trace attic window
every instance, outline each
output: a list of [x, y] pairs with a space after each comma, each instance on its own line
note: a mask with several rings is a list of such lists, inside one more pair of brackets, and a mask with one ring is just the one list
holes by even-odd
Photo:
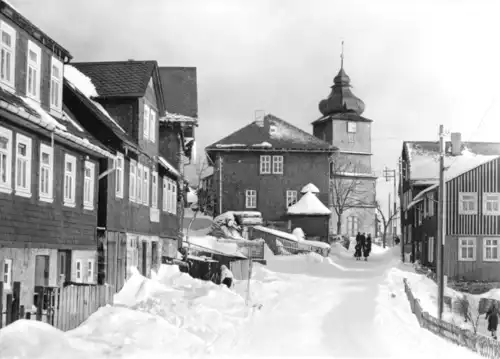
[[350, 133], [356, 133], [356, 122], [347, 122], [347, 132]]
[[273, 135], [277, 133], [277, 127], [274, 125], [270, 125], [269, 131], [270, 135]]

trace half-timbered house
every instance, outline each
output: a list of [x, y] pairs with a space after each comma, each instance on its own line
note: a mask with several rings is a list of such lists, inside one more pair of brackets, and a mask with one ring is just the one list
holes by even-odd
[[[411, 204], [418, 194], [428, 188], [438, 183], [439, 177], [439, 141], [404, 141], [401, 155], [402, 185], [400, 190], [401, 214], [401, 231], [403, 238], [404, 251], [414, 259], [418, 259], [422, 250], [422, 235], [420, 226], [427, 223], [421, 215], [423, 211], [423, 204]], [[500, 155], [500, 143], [472, 142], [462, 142], [460, 133], [451, 133], [451, 141], [445, 141], [445, 167], [449, 167], [453, 164], [457, 164], [460, 158], [466, 156], [489, 156]]]
[[97, 219], [98, 177], [101, 171], [100, 161], [115, 158], [113, 154], [81, 126], [83, 121], [63, 104], [63, 76], [71, 54], [7, 3], [0, 0], [0, 44], [1, 48], [0, 72], [0, 279], [6, 292], [11, 291], [13, 281], [22, 282], [20, 304], [28, 308], [32, 307], [35, 286], [56, 286], [70, 282], [97, 284], [97, 240], [96, 231]]
[[[456, 279], [496, 281], [500, 280], [500, 171], [499, 163], [500, 156], [492, 155], [475, 155], [467, 151], [454, 160], [445, 172], [445, 234], [444, 261], [445, 275]], [[410, 204], [409, 208], [416, 207], [415, 233], [419, 237], [420, 259], [424, 265], [435, 268], [436, 262], [438, 227], [437, 201], [439, 200], [439, 187], [437, 183], [420, 192]]]

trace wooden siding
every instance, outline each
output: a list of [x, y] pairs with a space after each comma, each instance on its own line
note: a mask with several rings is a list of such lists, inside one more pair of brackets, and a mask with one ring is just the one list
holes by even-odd
[[[500, 187], [499, 164], [499, 160], [495, 160], [484, 164], [453, 179], [446, 183], [446, 231], [448, 235], [496, 235], [500, 233], [500, 216], [483, 215], [482, 210], [483, 193], [492, 192], [499, 192]], [[473, 192], [478, 194], [478, 213], [475, 215], [461, 215], [458, 213], [459, 205], [459, 192]]]

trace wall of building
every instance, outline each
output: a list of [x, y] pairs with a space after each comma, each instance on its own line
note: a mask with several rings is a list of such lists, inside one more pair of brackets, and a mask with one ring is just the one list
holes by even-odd
[[314, 239], [310, 237], [319, 237], [314, 240], [327, 240], [329, 233], [329, 216], [289, 216], [291, 223], [291, 227], [292, 231], [296, 228], [301, 228], [306, 236], [307, 239]]
[[371, 153], [371, 122], [365, 121], [355, 121], [356, 127], [355, 139], [354, 143], [350, 143], [348, 138], [347, 125], [349, 121], [341, 120], [334, 120], [332, 123], [332, 144], [341, 150], [346, 151], [351, 151]]
[[114, 120], [137, 142], [139, 138], [139, 130], [138, 115], [139, 111], [138, 106], [138, 100], [134, 98], [135, 99], [113, 99], [99, 100], [99, 101]]
[[[82, 276], [81, 283], [93, 284], [97, 284], [97, 267], [98, 263], [97, 252], [96, 250], [90, 251], [82, 251], [76, 250], [71, 252], [71, 282], [78, 282], [77, 277], [76, 263], [79, 259], [82, 264], [81, 270]], [[91, 277], [88, 276], [89, 262], [91, 259], [93, 262], [93, 276]]]
[[[366, 208], [361, 207], [357, 208], [350, 208], [345, 211], [342, 215], [341, 222], [341, 234], [355, 235], [357, 233], [349, 233], [348, 229], [349, 217], [354, 217], [358, 219], [358, 231], [364, 233], [364, 232], [372, 234], [372, 238], [374, 236], [376, 228], [375, 218], [376, 212], [375, 208]], [[338, 234], [337, 229], [338, 215], [333, 209], [330, 221], [330, 234]]]

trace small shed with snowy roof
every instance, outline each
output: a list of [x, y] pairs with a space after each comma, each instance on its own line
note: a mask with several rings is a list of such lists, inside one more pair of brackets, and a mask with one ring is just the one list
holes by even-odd
[[287, 213], [291, 226], [291, 228], [300, 228], [305, 232], [306, 239], [325, 240], [328, 238], [329, 230], [329, 220], [331, 212], [323, 202], [318, 197], [319, 190], [314, 184], [310, 183], [308, 185], [304, 186], [301, 192], [304, 193], [300, 199], [294, 204], [288, 208]]

